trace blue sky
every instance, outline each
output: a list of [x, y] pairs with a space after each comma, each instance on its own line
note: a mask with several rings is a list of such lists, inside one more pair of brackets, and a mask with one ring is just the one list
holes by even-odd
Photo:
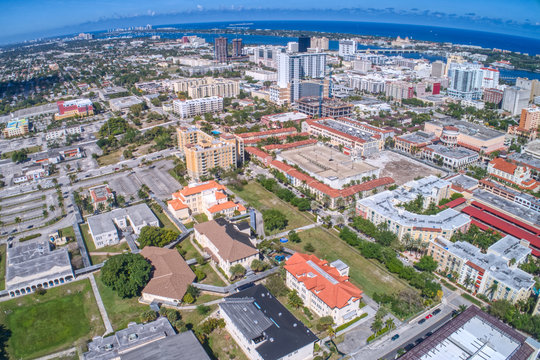
[[324, 18], [325, 13], [342, 9], [353, 8], [359, 10], [372, 10], [371, 15], [363, 15], [363, 11], [357, 11], [346, 20], [393, 22], [399, 22], [426, 25], [437, 25], [476, 29], [540, 38], [540, 0], [409, 0], [405, 1], [387, 0], [368, 1], [362, 0], [342, 0], [337, 3], [319, 0], [298, 0], [293, 2], [286, 0], [274, 0], [270, 2], [259, 0], [231, 0], [227, 2], [216, 0], [120, 0], [113, 1], [99, 0], [88, 1], [73, 0], [0, 0], [0, 42], [7, 42], [11, 39], [18, 41], [43, 36], [58, 35], [69, 32], [96, 30], [129, 23], [140, 25], [150, 23], [154, 25], [204, 21], [251, 20], [272, 20], [279, 19], [284, 10], [289, 10], [289, 20], [298, 15], [298, 19], [306, 19], [304, 14], [318, 12]]

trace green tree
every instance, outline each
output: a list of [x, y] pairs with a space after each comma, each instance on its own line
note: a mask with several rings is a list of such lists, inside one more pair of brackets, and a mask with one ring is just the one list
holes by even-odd
[[310, 243], [308, 243], [304, 245], [304, 250], [308, 252], [314, 252], [315, 250], [314, 246]]
[[285, 296], [287, 293], [287, 289], [284, 281], [280, 275], [276, 274], [269, 277], [266, 281], [265, 285], [268, 290], [275, 296], [277, 297], [281, 296]]
[[293, 230], [292, 230], [288, 233], [288, 237], [290, 241], [294, 243], [298, 243], [302, 241], [301, 240], [298, 234]]
[[162, 247], [174, 241], [180, 235], [176, 231], [168, 229], [156, 227], [146, 226], [141, 229], [141, 231], [137, 240], [143, 249], [146, 246], [153, 246]]
[[263, 219], [265, 228], [268, 232], [276, 229], [279, 230], [283, 229], [287, 226], [288, 220], [286, 216], [280, 211], [275, 209], [270, 209], [272, 210], [267, 210], [263, 212]]
[[140, 314], [140, 321], [143, 323], [147, 323], [153, 321], [157, 319], [157, 316], [155, 311], [149, 309]]
[[142, 255], [127, 253], [128, 254], [117, 255], [110, 258], [105, 263], [101, 270], [101, 279], [104, 284], [116, 291], [119, 296], [123, 298], [128, 298], [140, 295], [142, 290], [149, 280], [152, 266]]
[[418, 261], [415, 265], [416, 268], [422, 271], [432, 272], [436, 270], [438, 266], [438, 263], [431, 257], [433, 256], [425, 255]]
[[246, 272], [246, 269], [240, 264], [236, 264], [230, 268], [230, 271], [232, 278], [239, 278], [244, 276]]
[[303, 302], [301, 298], [298, 294], [296, 290], [292, 290], [294, 291], [290, 291], [288, 295], [288, 305], [293, 307], [296, 308], [303, 306]]
[[195, 300], [191, 294], [187, 293], [186, 293], [183, 298], [183, 302], [189, 304], [193, 304], [191, 303], [195, 302]]
[[254, 259], [250, 265], [250, 266], [253, 271], [259, 272], [264, 270], [267, 268], [267, 264], [262, 261], [258, 259]]
[[209, 306], [202, 304], [196, 307], [197, 312], [201, 315], [207, 315], [210, 311], [211, 310], [210, 306]]

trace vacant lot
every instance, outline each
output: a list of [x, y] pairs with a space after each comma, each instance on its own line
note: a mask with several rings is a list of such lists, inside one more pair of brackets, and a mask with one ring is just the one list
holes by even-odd
[[111, 289], [101, 282], [100, 273], [95, 275], [95, 279], [102, 299], [113, 328], [116, 331], [126, 328], [129, 322], [140, 322], [140, 314], [149, 309], [148, 305], [140, 304], [137, 297], [124, 299], [120, 297]]
[[105, 330], [102, 321], [89, 281], [84, 280], [49, 289], [45, 295], [33, 294], [3, 302], [1, 306], [0, 319], [0, 325], [7, 327], [7, 346], [8, 358], [19, 359], [27, 359], [41, 356], [75, 346], [83, 345], [94, 336], [103, 334]]
[[377, 263], [361, 256], [359, 252], [351, 247], [339, 238], [336, 234], [321, 227], [315, 228], [299, 232], [299, 235], [302, 241], [296, 244], [289, 242], [286, 246], [300, 252], [305, 252], [303, 248], [307, 243], [311, 243], [315, 249], [315, 255], [330, 262], [340, 259], [350, 267], [350, 274], [351, 282], [360, 287], [363, 292], [370, 296], [377, 292], [390, 293], [398, 292], [409, 285], [395, 277]]
[[417, 177], [424, 177], [430, 175], [438, 175], [436, 174], [446, 175], [447, 173], [400, 154], [390, 151], [383, 151], [378, 154], [366, 159], [365, 162], [381, 169], [380, 177], [388, 176], [393, 178], [398, 186], [412, 180]]
[[288, 225], [285, 229], [279, 230], [275, 230], [267, 235], [278, 233], [311, 224], [313, 221], [305, 214], [299, 211], [291, 205], [281, 200], [272, 193], [263, 188], [261, 185], [255, 182], [252, 182], [244, 186], [241, 191], [235, 191], [237, 195], [261, 212], [265, 210], [274, 209], [281, 211], [288, 218]]

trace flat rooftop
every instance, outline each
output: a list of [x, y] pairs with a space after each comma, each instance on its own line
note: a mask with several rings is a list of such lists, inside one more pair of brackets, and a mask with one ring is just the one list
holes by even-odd
[[316, 124], [320, 124], [328, 127], [334, 130], [357, 138], [366, 141], [371, 141], [373, 135], [368, 132], [355, 127], [350, 126], [341, 122], [336, 121], [332, 119], [327, 118], [319, 120], [316, 120]]
[[460, 159], [467, 158], [473, 156], [478, 156], [477, 152], [461, 147], [449, 147], [442, 145], [430, 145], [426, 148], [433, 149], [434, 153], [454, 159]]
[[344, 179], [361, 174], [377, 170], [377, 168], [364, 162], [353, 161], [350, 157], [332, 148], [322, 145], [314, 145], [281, 152], [279, 156], [289, 163], [297, 165], [309, 173], [315, 174], [322, 178], [335, 179]]
[[[508, 159], [510, 159], [538, 169], [540, 169], [540, 159], [536, 158], [533, 156], [529, 154], [523, 153], [512, 153], [508, 155]], [[540, 151], [540, 146], [538, 146], [538, 151]]]
[[448, 178], [444, 179], [450, 182], [454, 185], [456, 185], [464, 189], [471, 189], [478, 186], [479, 182], [478, 180], [469, 176], [462, 174], [458, 174]]
[[514, 202], [503, 198], [481, 189], [478, 189], [473, 192], [474, 199], [482, 201], [496, 208], [500, 209], [513, 215], [529, 223], [540, 224], [540, 213], [533, 210], [525, 207]]
[[435, 120], [431, 122], [441, 127], [448, 126], [454, 126], [458, 128], [460, 133], [485, 141], [491, 139], [505, 136], [505, 133], [494, 130], [483, 125], [478, 124], [470, 122], [459, 120], [451, 117], [447, 117], [439, 120]]
[[396, 138], [401, 139], [417, 144], [420, 143], [424, 143], [433, 141], [437, 137], [432, 133], [430, 133], [422, 131], [417, 132], [401, 135]]

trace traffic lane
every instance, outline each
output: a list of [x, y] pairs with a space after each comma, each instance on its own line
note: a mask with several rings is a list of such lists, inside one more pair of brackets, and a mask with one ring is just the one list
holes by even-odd
[[[452, 313], [448, 313], [450, 314], [443, 315], [437, 322], [430, 325], [429, 327], [425, 328], [414, 336], [408, 338], [408, 340], [401, 343], [391, 351], [382, 357], [381, 358], [388, 360], [396, 358], [397, 353], [399, 349], [407, 347], [410, 344], [416, 345], [420, 344], [419, 339], [425, 339], [428, 333], [432, 333], [452, 319]], [[428, 319], [424, 325], [430, 320]]]

